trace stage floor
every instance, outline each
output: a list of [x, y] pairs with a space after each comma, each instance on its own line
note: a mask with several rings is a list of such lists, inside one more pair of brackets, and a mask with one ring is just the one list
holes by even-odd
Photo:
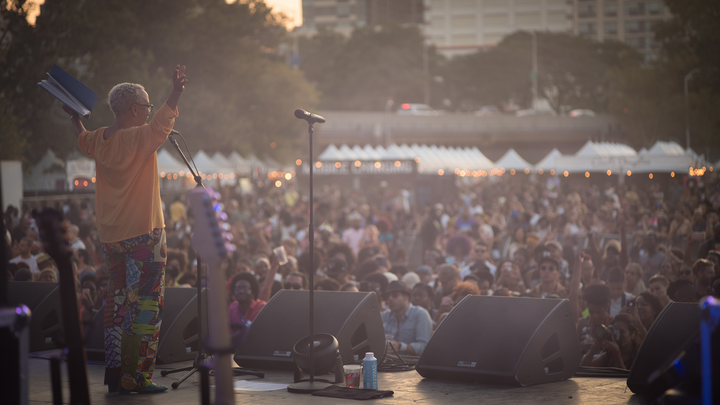
[[[379, 389], [394, 391], [394, 396], [371, 401], [375, 403], [392, 404], [532, 404], [544, 403], [551, 404], [641, 404], [640, 399], [627, 389], [625, 380], [617, 378], [573, 378], [569, 380], [535, 386], [514, 388], [480, 385], [468, 383], [424, 379], [415, 371], [379, 373]], [[199, 374], [194, 375], [175, 390], [171, 388], [165, 393], [150, 395], [120, 395], [107, 393], [107, 387], [103, 385], [104, 365], [97, 363], [89, 363], [88, 370], [92, 404], [164, 404], [181, 405], [200, 404]], [[237, 391], [235, 398], [237, 404], [250, 403], [257, 405], [282, 403], [303, 404], [322, 404], [353, 403], [349, 400], [317, 397], [312, 395], [292, 394], [285, 389], [271, 391]], [[52, 393], [50, 380], [49, 361], [38, 357], [48, 357], [48, 352], [33, 352], [29, 361], [30, 393], [30, 404], [52, 404]], [[249, 380], [286, 385], [292, 383], [292, 373], [281, 371], [266, 371], [264, 380], [253, 377], [235, 377], [235, 380]], [[153, 379], [157, 384], [169, 386], [184, 374], [177, 373], [164, 377], [160, 376], [160, 370], [191, 365], [191, 362], [159, 366]], [[63, 403], [69, 403], [69, 397], [66, 368], [63, 363]]]

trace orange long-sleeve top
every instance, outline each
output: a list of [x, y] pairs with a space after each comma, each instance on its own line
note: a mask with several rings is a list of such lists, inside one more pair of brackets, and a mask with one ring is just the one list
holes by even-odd
[[161, 204], [157, 158], [157, 150], [167, 138], [178, 115], [177, 108], [173, 111], [165, 102], [149, 123], [136, 127], [128, 128], [118, 131], [107, 140], [102, 138], [107, 127], [103, 127], [93, 131], [84, 131], [78, 137], [78, 145], [81, 151], [93, 157], [96, 163], [96, 216], [99, 240], [104, 243], [117, 242], [146, 234], [155, 228], [164, 228], [164, 219]]

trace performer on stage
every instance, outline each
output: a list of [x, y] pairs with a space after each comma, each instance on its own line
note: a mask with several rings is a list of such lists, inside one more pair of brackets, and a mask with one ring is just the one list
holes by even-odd
[[99, 240], [102, 244], [110, 276], [104, 313], [105, 360], [106, 365], [105, 382], [110, 392], [131, 393], [156, 393], [166, 391], [168, 387], [155, 385], [152, 380], [162, 316], [166, 254], [165, 228], [160, 196], [158, 168], [156, 151], [167, 138], [178, 115], [177, 104], [187, 82], [185, 67], [178, 65], [173, 74], [173, 89], [166, 101], [148, 124], [147, 120], [153, 108], [145, 89], [140, 84], [124, 83], [118, 84], [109, 92], [108, 103], [115, 117], [115, 124], [87, 132], [76, 113], [66, 106], [62, 108], [70, 115], [80, 150], [93, 157], [96, 163], [96, 216]]

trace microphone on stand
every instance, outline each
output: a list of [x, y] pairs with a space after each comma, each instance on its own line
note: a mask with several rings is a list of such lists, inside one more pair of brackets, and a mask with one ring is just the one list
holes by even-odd
[[313, 114], [301, 109], [296, 109], [294, 115], [295, 113], [296, 118], [306, 120], [309, 124], [320, 123], [325, 123], [326, 121], [324, 117], [314, 114]]

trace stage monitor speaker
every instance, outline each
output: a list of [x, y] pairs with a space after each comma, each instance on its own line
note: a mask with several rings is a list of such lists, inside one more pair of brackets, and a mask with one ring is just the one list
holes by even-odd
[[[174, 287], [165, 289], [164, 304], [162, 316], [162, 321], [159, 338], [157, 357], [159, 365], [188, 360], [194, 360], [198, 349], [197, 309], [196, 288], [185, 288]], [[84, 334], [86, 352], [88, 360], [103, 361], [105, 357], [104, 340], [104, 308], [94, 316], [90, 324], [85, 327]], [[207, 336], [207, 323], [205, 322], [204, 336]], [[203, 301], [205, 297], [203, 289]]]
[[633, 393], [641, 394], [650, 387], [650, 375], [670, 361], [674, 360], [699, 334], [701, 317], [699, 305], [695, 303], [680, 303], [670, 302], [656, 318], [641, 345], [633, 362], [627, 381], [627, 385]]
[[[166, 364], [195, 359], [199, 348], [199, 338], [197, 292], [197, 288], [165, 287], [164, 307], [157, 351], [157, 363]], [[203, 289], [200, 297], [202, 305], [202, 327], [204, 337], [208, 336], [207, 327], [207, 306], [206, 289]]]
[[[309, 291], [281, 290], [272, 297], [250, 326], [234, 357], [235, 362], [242, 367], [262, 369], [293, 369], [292, 349], [297, 341], [309, 335]], [[318, 291], [314, 293], [315, 316], [314, 334], [328, 333], [334, 336], [338, 339], [340, 353], [344, 364], [360, 364], [366, 352], [374, 352], [378, 361], [382, 363], [385, 353], [385, 338], [378, 299], [374, 293]]]
[[467, 296], [452, 310], [435, 331], [423, 353], [416, 368], [419, 374], [427, 378], [471, 381], [489, 384], [528, 386], [566, 379], [574, 375], [580, 364], [580, 348], [569, 300], [482, 296]]
[[29, 351], [33, 352], [47, 350], [56, 349], [62, 338], [62, 312], [60, 306], [60, 292], [58, 283], [42, 282], [30, 282], [14, 281], [8, 283], [9, 305], [14, 307], [24, 303], [31, 311], [31, 317], [29, 331]]

